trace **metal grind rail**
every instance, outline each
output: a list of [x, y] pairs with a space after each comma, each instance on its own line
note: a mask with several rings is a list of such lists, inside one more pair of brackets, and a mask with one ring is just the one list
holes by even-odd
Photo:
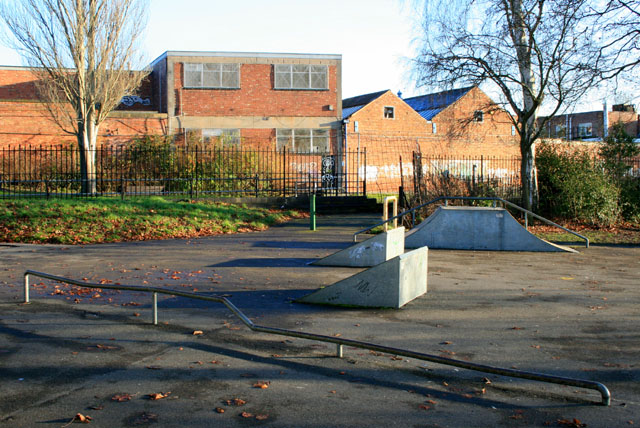
[[475, 197], [453, 196], [441, 196], [427, 202], [405, 211], [374, 225], [353, 233], [353, 241], [357, 242], [358, 235], [395, 220], [399, 218], [402, 220], [406, 215], [412, 215], [412, 227], [415, 227], [416, 215], [416, 211], [427, 206], [443, 200], [446, 207], [449, 200], [491, 201], [494, 208], [498, 202], [524, 213], [525, 219], [525, 229], [528, 229], [528, 220], [529, 216], [569, 233], [585, 241], [585, 247], [589, 249], [589, 239], [581, 234], [564, 227], [533, 212], [504, 199], [497, 197]]
[[211, 297], [189, 292], [142, 286], [98, 284], [89, 283], [31, 270], [27, 270], [24, 275], [24, 302], [29, 304], [29, 276], [34, 276], [86, 288], [92, 288], [122, 290], [153, 293], [152, 307], [153, 315], [153, 324], [157, 325], [158, 320], [157, 299], [157, 294], [164, 294], [200, 300], [222, 303], [242, 321], [251, 331], [280, 335], [337, 344], [337, 358], [343, 358], [343, 346], [348, 346], [405, 357], [497, 375], [589, 389], [598, 391], [601, 395], [601, 404], [606, 406], [610, 405], [611, 396], [609, 390], [604, 384], [597, 382], [504, 368], [495, 367], [458, 360], [417, 352], [359, 341], [335, 337], [264, 326], [255, 324], [238, 308], [231, 301], [224, 297]]

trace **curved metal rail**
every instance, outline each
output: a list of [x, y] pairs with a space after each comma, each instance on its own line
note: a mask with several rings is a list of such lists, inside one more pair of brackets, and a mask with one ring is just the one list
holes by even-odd
[[468, 200], [489, 201], [493, 201], [493, 206], [496, 207], [496, 202], [500, 202], [503, 204], [520, 211], [525, 214], [525, 228], [528, 229], [528, 217], [530, 216], [553, 226], [561, 229], [585, 241], [585, 247], [589, 249], [589, 239], [582, 235], [536, 214], [511, 202], [499, 197], [474, 197], [452, 196], [441, 196], [403, 212], [374, 225], [353, 233], [353, 241], [357, 243], [357, 235], [368, 231], [392, 221], [410, 214], [412, 215], [412, 228], [415, 224], [415, 214], [417, 210], [442, 200], [444, 200], [446, 206], [449, 200]]
[[354, 340], [258, 325], [253, 323], [248, 317], [227, 298], [200, 295], [195, 293], [164, 289], [155, 287], [124, 285], [94, 284], [31, 270], [27, 270], [24, 275], [24, 287], [25, 303], [29, 303], [29, 275], [87, 288], [111, 289], [153, 293], [153, 325], [157, 324], [157, 294], [164, 294], [200, 300], [222, 303], [252, 331], [332, 343], [337, 345], [337, 358], [343, 358], [343, 345], [395, 355], [492, 374], [589, 389], [598, 391], [601, 396], [601, 404], [606, 406], [610, 405], [611, 395], [608, 389], [604, 384], [597, 382], [504, 368], [490, 366], [402, 349]]

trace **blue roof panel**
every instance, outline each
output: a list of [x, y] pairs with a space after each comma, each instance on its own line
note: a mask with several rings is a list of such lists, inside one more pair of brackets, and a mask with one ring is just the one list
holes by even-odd
[[444, 109], [458, 100], [474, 87], [467, 87], [453, 90], [413, 97], [404, 99], [404, 101], [422, 116], [425, 120], [430, 120]]
[[358, 111], [362, 108], [364, 107], [364, 105], [360, 105], [358, 106], [343, 108], [343, 115], [342, 113], [343, 119], [345, 119], [349, 117], [353, 114]]

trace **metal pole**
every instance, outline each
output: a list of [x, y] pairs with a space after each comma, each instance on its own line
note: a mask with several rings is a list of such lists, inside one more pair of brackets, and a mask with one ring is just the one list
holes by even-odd
[[337, 358], [343, 358], [343, 345], [341, 344], [337, 344], [336, 349], [336, 354]]
[[29, 274], [25, 273], [24, 278], [24, 303], [29, 303]]
[[153, 316], [153, 325], [157, 325], [158, 321], [158, 317], [157, 304], [158, 301], [157, 294], [155, 291], [153, 294], [152, 292], [153, 300], [152, 308]]
[[316, 229], [316, 197], [315, 193], [314, 193], [310, 195], [310, 230], [315, 231]]

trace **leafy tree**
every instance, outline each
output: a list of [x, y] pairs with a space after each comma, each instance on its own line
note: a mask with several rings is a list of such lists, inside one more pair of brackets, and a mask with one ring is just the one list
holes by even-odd
[[132, 71], [132, 67], [139, 60], [137, 44], [146, 21], [145, 16], [146, 0], [9, 0], [0, 5], [0, 18], [5, 24], [8, 43], [20, 53], [37, 78], [39, 95], [54, 120], [64, 132], [76, 136], [81, 155], [82, 193], [96, 193], [95, 160], [99, 128], [108, 115], [120, 102], [123, 96], [135, 92], [146, 73]]
[[[440, 87], [449, 87], [490, 82], [502, 96], [500, 101], [511, 113], [511, 120], [517, 131], [522, 160], [521, 169], [523, 205], [530, 210], [537, 204], [537, 184], [535, 162], [535, 145], [546, 123], [564, 107], [578, 100], [601, 76], [601, 63], [604, 59], [602, 52], [594, 42], [598, 33], [597, 20], [587, 0], [423, 0], [423, 37], [421, 50], [414, 62], [419, 84]], [[537, 119], [543, 103], [551, 112], [543, 118]]]

